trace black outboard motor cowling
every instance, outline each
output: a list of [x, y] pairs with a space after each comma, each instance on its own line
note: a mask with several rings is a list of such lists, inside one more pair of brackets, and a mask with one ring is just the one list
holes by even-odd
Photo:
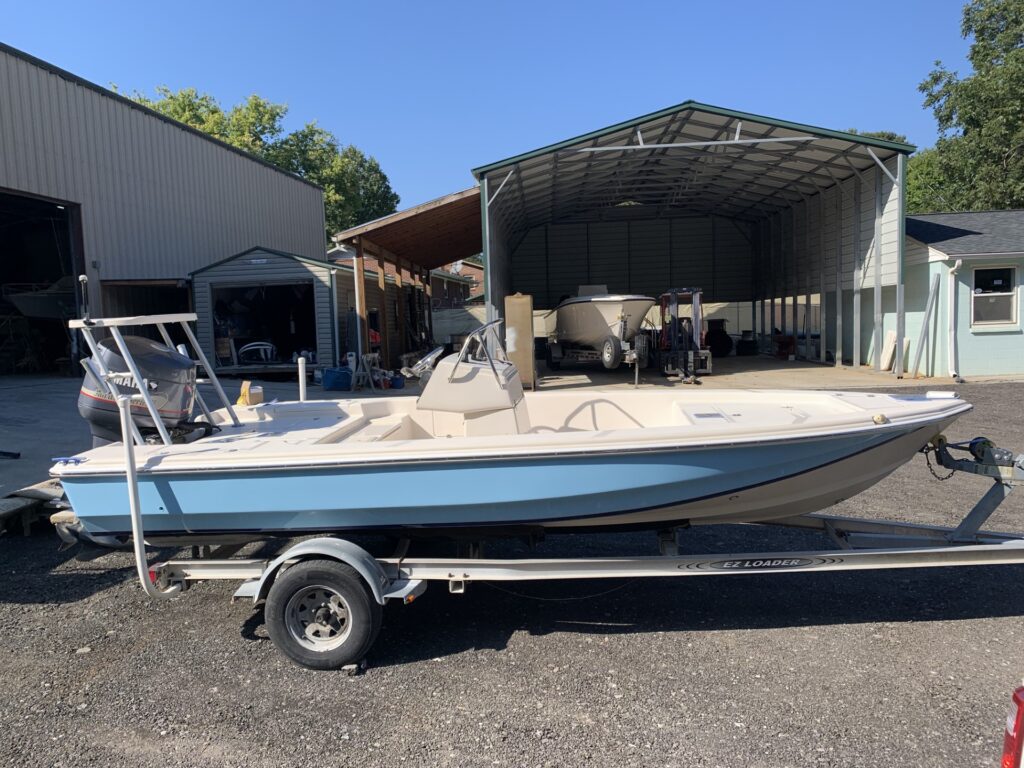
[[[124, 341], [143, 378], [147, 380], [149, 393], [165, 427], [170, 430], [186, 425], [190, 420], [196, 396], [196, 365], [192, 360], [165, 345], [145, 337], [125, 336]], [[94, 447], [121, 441], [120, 415], [117, 405], [102, 382], [97, 381], [87, 369], [81, 388], [78, 403], [79, 412], [90, 424]], [[99, 352], [106, 369], [114, 373], [128, 371], [128, 367], [112, 338], [98, 341]], [[156, 433], [156, 427], [144, 402], [132, 401], [133, 420], [143, 435]], [[118, 393], [130, 396], [139, 394], [132, 376], [116, 377], [112, 382]]]

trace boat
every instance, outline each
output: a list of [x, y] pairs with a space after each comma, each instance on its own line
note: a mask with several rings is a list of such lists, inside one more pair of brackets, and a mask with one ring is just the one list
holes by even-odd
[[40, 286], [29, 284], [9, 284], [4, 286], [4, 298], [9, 302], [23, 315], [30, 318], [56, 319], [64, 321], [75, 316], [77, 310], [75, 292], [76, 279], [68, 274], [50, 285]]
[[[893, 395], [861, 392], [760, 390], [572, 390], [524, 393], [517, 369], [503, 353], [496, 320], [473, 332], [458, 352], [444, 357], [441, 347], [420, 361], [410, 375], [430, 375], [419, 396], [264, 403], [233, 407], [213, 373], [209, 375], [224, 407], [213, 410], [195, 393], [201, 414], [182, 416], [165, 402], [159, 410], [148, 386], [125, 388], [126, 381], [149, 381], [118, 328], [154, 322], [166, 339], [165, 323], [177, 320], [186, 331], [203, 368], [211, 370], [188, 325], [195, 315], [72, 321], [98, 353], [92, 334], [102, 328], [112, 333], [128, 371], [110, 371], [103, 353], [86, 361], [95, 381], [110, 382], [110, 396], [143, 402], [151, 417], [122, 428], [122, 439], [61, 460], [50, 471], [62, 483], [75, 518], [64, 533], [108, 544], [124, 543], [132, 532], [125, 444], [132, 441], [142, 523], [149, 543], [376, 532], [402, 536], [514, 536], [560, 532], [666, 529], [687, 524], [761, 522], [813, 513], [867, 489], [909, 460], [972, 406], [951, 393]], [[178, 403], [192, 396], [184, 387]]]
[[648, 312], [655, 303], [655, 298], [639, 295], [609, 294], [606, 285], [581, 285], [577, 296], [563, 299], [553, 311], [556, 315], [554, 332], [549, 354], [549, 362], [560, 363], [563, 357], [579, 359], [596, 359], [597, 355], [580, 354], [581, 350], [597, 352], [605, 368], [616, 369], [623, 361], [623, 352], [629, 350]]

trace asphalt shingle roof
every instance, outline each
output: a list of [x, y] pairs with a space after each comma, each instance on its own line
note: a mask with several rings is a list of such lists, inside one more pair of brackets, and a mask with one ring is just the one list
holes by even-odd
[[944, 253], [955, 255], [1015, 253], [1024, 252], [1024, 210], [1004, 210], [977, 212], [926, 214], [907, 216], [905, 234]]

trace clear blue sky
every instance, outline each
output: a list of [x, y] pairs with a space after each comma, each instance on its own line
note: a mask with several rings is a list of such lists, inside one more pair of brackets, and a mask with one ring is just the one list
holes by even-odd
[[303, 10], [313, 3], [247, 2], [60, 2], [5, 2], [0, 40], [100, 84], [150, 93], [156, 85], [195, 86], [229, 105], [252, 93], [289, 105], [288, 128], [313, 120], [379, 159], [406, 207], [471, 185], [470, 168], [690, 99], [836, 129], [895, 130], [923, 148], [935, 142], [935, 125], [916, 88], [937, 58], [963, 72], [967, 43], [959, 35], [962, 0], [858, 0], [854, 2], [599, 2], [573, 3], [484, 0], [468, 2], [324, 2], [320, 10]]

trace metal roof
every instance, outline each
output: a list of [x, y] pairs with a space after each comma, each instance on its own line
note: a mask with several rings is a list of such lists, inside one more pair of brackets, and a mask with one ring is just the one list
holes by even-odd
[[261, 246], [255, 246], [246, 250], [217, 261], [189, 273], [189, 278], [235, 260], [254, 253], [263, 252], [273, 255], [287, 258], [320, 268], [330, 269], [333, 264], [325, 260], [312, 259], [301, 255]]
[[225, 149], [317, 189], [322, 188], [313, 182], [244, 150], [141, 104], [119, 93], [103, 87], [50, 63], [4, 43], [0, 42], [0, 50], [63, 79], [88, 89], [140, 112], [174, 126]]
[[914, 152], [913, 146], [688, 101], [669, 108], [474, 169], [474, 176], [488, 182], [491, 215], [515, 232], [553, 221], [638, 217], [651, 218], [676, 212], [712, 213], [737, 218], [760, 219], [800, 201], [897, 154]]
[[362, 237], [401, 259], [427, 269], [433, 269], [454, 261], [478, 254], [482, 251], [482, 237], [479, 187], [472, 187], [340, 232], [332, 238], [336, 244], [353, 243]]
[[906, 235], [949, 255], [1014, 254], [1024, 252], [1024, 209], [996, 211], [928, 214], [908, 216], [906, 220]]

